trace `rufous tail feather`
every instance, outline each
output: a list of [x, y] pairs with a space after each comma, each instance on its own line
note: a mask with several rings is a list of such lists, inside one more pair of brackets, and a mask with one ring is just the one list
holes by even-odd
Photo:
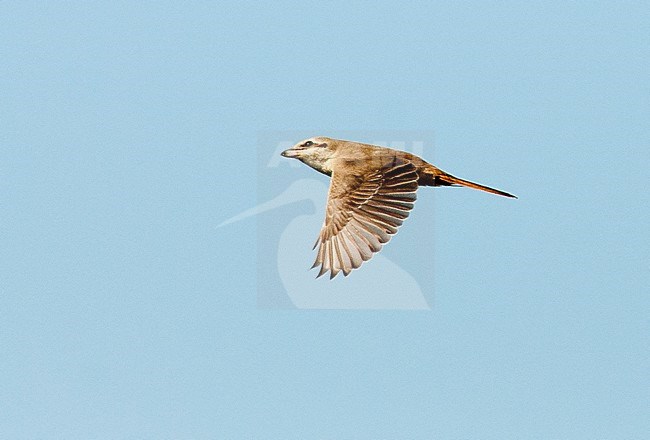
[[469, 181], [444, 173], [436, 176], [436, 180], [441, 182], [439, 184], [446, 186], [459, 185], [503, 196], [513, 198], [517, 198], [516, 196], [506, 192]]

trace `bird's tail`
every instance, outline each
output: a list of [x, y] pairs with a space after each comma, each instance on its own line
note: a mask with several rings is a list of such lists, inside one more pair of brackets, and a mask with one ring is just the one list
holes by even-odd
[[513, 195], [506, 192], [469, 181], [462, 179], [456, 177], [446, 173], [438, 171], [440, 173], [436, 175], [434, 181], [434, 186], [455, 186], [459, 185], [507, 197], [514, 198], [518, 198]]

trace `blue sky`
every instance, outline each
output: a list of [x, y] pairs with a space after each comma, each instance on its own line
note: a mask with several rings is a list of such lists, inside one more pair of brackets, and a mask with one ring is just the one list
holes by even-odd
[[[650, 164], [649, 10], [644, 2], [530, 2], [304, 3], [245, 4], [138, 2], [5, 2], [0, 5], [0, 393], [0, 438], [440, 438], [628, 439], [649, 437], [650, 255], [648, 171]], [[412, 271], [432, 309], [427, 311], [346, 311], [259, 307], [258, 294], [276, 281], [259, 276], [259, 267], [275, 257], [258, 245], [258, 234], [279, 234], [278, 226], [313, 208], [299, 202], [219, 229], [217, 224], [263, 201], [259, 188], [284, 189], [276, 182], [261, 182], [257, 163], [266, 153], [259, 134], [270, 130], [309, 131], [320, 134], [434, 131], [435, 147], [425, 157], [451, 173], [516, 193], [515, 201], [461, 189], [424, 189], [412, 216], [382, 254]], [[328, 182], [310, 169], [285, 167], [287, 174]]]

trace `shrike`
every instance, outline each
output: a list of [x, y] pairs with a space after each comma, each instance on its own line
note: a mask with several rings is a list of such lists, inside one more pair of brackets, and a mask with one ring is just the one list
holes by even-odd
[[419, 157], [409, 153], [378, 146], [324, 137], [315, 137], [305, 140], [282, 152], [282, 156], [297, 159], [314, 169], [331, 177], [325, 219], [319, 236], [314, 246], [319, 246], [317, 256], [312, 268], [321, 266], [318, 278], [330, 270], [330, 280], [342, 271], [345, 276], [368, 260], [386, 244], [408, 216], [416, 199], [416, 192], [419, 186], [464, 186], [511, 198], [517, 198], [512, 194], [455, 177], [428, 163]]

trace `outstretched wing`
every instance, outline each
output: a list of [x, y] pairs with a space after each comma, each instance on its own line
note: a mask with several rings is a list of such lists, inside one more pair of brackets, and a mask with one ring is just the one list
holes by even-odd
[[[380, 160], [375, 167], [369, 167], [360, 175], [350, 175], [353, 173], [334, 171], [331, 178], [325, 220], [318, 239], [314, 247], [318, 246], [318, 252], [313, 267], [321, 266], [318, 278], [330, 270], [330, 278], [334, 278], [341, 270], [346, 277], [353, 269], [360, 267], [363, 262], [368, 260], [386, 244], [408, 216], [415, 203], [418, 178], [416, 168], [411, 162], [392, 156]], [[355, 169], [355, 166], [345, 167]]]

